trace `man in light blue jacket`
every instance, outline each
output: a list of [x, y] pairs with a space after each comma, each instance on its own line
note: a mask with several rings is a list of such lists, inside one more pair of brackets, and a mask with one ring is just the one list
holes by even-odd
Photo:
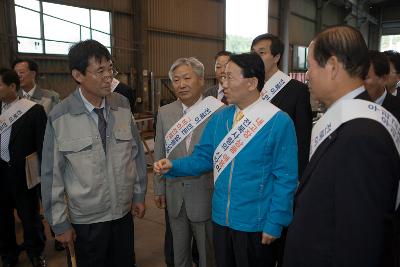
[[[281, 235], [282, 227], [287, 226], [292, 220], [293, 197], [297, 184], [297, 147], [294, 126], [289, 116], [268, 102], [264, 102], [259, 96], [264, 83], [264, 64], [257, 54], [241, 54], [232, 56], [226, 67], [226, 76], [223, 84], [226, 97], [231, 105], [214, 114], [205, 129], [199, 143], [195, 148], [191, 156], [171, 161], [164, 159], [154, 163], [155, 172], [164, 174], [169, 180], [181, 176], [196, 176], [214, 169], [215, 186], [212, 204], [212, 218], [214, 229], [214, 243], [217, 266], [222, 267], [238, 266], [243, 267], [274, 266], [271, 253], [273, 241]], [[254, 118], [257, 123], [247, 124]], [[220, 153], [225, 161], [220, 159]]]

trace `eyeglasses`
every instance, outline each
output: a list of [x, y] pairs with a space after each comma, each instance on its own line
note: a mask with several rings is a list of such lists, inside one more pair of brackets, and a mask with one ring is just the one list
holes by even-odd
[[235, 81], [233, 80], [238, 80], [247, 79], [243, 77], [234, 77], [230, 74], [228, 74], [224, 73], [221, 77], [221, 81], [224, 82], [225, 82], [225, 81], [229, 83]]
[[116, 77], [118, 73], [118, 71], [114, 68], [109, 68], [111, 69], [102, 70], [96, 71], [98, 72], [94, 72], [87, 70], [85, 71], [88, 72], [94, 75], [96, 78], [106, 80], [104, 79], [112, 78]]

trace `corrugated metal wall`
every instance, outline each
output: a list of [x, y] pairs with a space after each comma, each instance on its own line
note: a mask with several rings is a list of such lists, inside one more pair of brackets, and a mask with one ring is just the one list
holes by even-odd
[[148, 12], [147, 57], [148, 58], [147, 65], [149, 70], [154, 72], [156, 77], [166, 77], [170, 66], [177, 58], [195, 56], [204, 64], [206, 77], [214, 77], [214, 55], [224, 48], [225, 30], [224, 26], [225, 20], [224, 12], [225, 8], [223, 2], [208, 0], [171, 0], [167, 1], [161, 0], [149, 0], [147, 8]]

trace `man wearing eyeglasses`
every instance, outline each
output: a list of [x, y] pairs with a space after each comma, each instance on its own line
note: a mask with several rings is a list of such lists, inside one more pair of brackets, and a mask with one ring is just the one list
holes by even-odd
[[42, 167], [42, 193], [45, 216], [56, 235], [56, 239], [70, 249], [75, 245], [77, 266], [106, 266], [133, 267], [133, 224], [132, 215], [142, 218], [145, 212], [144, 199], [146, 191], [147, 179], [144, 152], [137, 129], [133, 120], [128, 100], [117, 93], [111, 93], [111, 82], [115, 73], [109, 52], [106, 47], [94, 40], [87, 40], [73, 45], [68, 54], [71, 73], [78, 86], [74, 92], [50, 112], [44, 141]]
[[226, 77], [223, 81], [224, 93], [230, 105], [213, 114], [205, 127], [199, 142], [189, 156], [172, 160], [165, 158], [154, 163], [154, 169], [157, 174], [162, 174], [172, 182], [183, 176], [196, 176], [214, 170], [214, 188], [212, 200], [213, 240], [217, 267], [271, 267], [275, 266], [272, 242], [281, 235], [282, 228], [290, 223], [292, 218], [292, 205], [294, 192], [297, 186], [297, 149], [294, 125], [289, 116], [270, 103], [260, 99], [260, 93], [264, 84], [264, 63], [258, 55], [251, 53], [247, 54], [232, 55], [225, 69]]

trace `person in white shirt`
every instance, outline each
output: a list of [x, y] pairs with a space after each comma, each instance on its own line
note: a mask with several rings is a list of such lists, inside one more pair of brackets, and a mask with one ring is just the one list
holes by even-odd
[[204, 96], [213, 96], [220, 100], [226, 104], [227, 104], [226, 99], [224, 96], [223, 88], [222, 86], [224, 74], [225, 67], [230, 58], [231, 54], [231, 52], [225, 51], [221, 51], [216, 54], [215, 59], [215, 75], [217, 83], [217, 84], [212, 86], [205, 90]]

